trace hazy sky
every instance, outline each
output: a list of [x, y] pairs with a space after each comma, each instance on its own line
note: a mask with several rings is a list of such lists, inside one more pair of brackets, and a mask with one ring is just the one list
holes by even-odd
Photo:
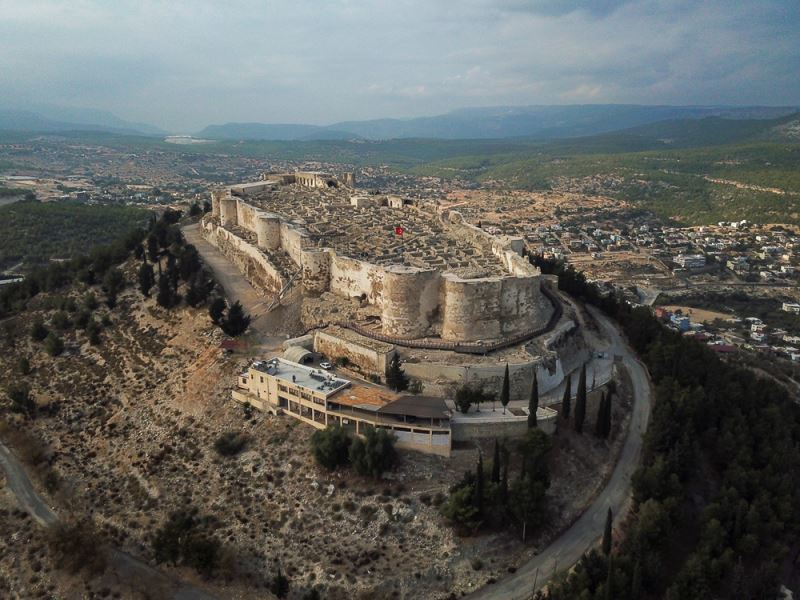
[[341, 120], [429, 115], [460, 107], [506, 104], [624, 103], [669, 104], [800, 104], [800, 0], [593, 1], [563, 0], [270, 0], [160, 0], [0, 0], [0, 104], [21, 106], [33, 101], [108, 109], [127, 119], [148, 122], [173, 131], [196, 131], [207, 124], [235, 121], [330, 123]]

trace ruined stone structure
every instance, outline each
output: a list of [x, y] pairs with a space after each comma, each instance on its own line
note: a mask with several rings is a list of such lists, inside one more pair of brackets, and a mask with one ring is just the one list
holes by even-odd
[[440, 211], [433, 203], [408, 203], [401, 198], [359, 195], [343, 189], [355, 182], [353, 176], [344, 177], [344, 184], [329, 174], [314, 172], [264, 175], [261, 181], [232, 186], [212, 193], [212, 212], [202, 220], [203, 235], [239, 267], [251, 283], [265, 293], [277, 293], [293, 281], [301, 281], [307, 291], [314, 293], [330, 292], [346, 298], [356, 298], [374, 307], [380, 318], [380, 333], [407, 339], [438, 338], [448, 341], [496, 340], [531, 330], [546, 324], [553, 308], [540, 290], [541, 273], [522, 256], [522, 239], [495, 237], [465, 222], [457, 212]]

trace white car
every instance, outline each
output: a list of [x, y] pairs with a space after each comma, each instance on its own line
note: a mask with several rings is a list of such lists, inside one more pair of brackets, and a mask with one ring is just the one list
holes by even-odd
[[332, 368], [332, 364], [328, 362], [321, 362], [320, 365], [321, 368], [326, 370], [330, 370]]

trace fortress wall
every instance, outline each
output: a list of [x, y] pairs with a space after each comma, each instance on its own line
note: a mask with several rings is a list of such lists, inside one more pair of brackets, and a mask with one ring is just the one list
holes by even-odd
[[384, 378], [389, 360], [393, 350], [389, 345], [387, 351], [380, 351], [318, 330], [314, 337], [314, 351], [320, 353], [333, 360], [340, 357], [346, 357], [351, 365], [364, 375], [373, 374]]
[[443, 313], [441, 337], [446, 340], [486, 340], [499, 338], [501, 334], [500, 321], [502, 317], [501, 298], [503, 283], [502, 278], [487, 278], [466, 280], [446, 272], [443, 276]]
[[509, 272], [515, 276], [526, 277], [537, 276], [541, 275], [541, 270], [530, 263], [527, 258], [515, 252], [506, 250], [503, 255], [503, 259]]
[[384, 278], [385, 272], [382, 267], [369, 263], [346, 257], [340, 256], [332, 252], [330, 272], [330, 291], [348, 298], [358, 297], [365, 295], [368, 302], [383, 307]]
[[272, 294], [280, 291], [286, 283], [285, 279], [258, 248], [224, 228], [209, 222], [204, 222], [202, 230], [204, 238], [221, 251], [243, 274], [249, 283], [260, 292], [264, 294]]
[[281, 221], [278, 216], [270, 213], [261, 213], [257, 215], [255, 227], [258, 246], [263, 249], [270, 250], [276, 250], [281, 247]]
[[302, 253], [303, 247], [309, 243], [303, 240], [307, 238], [307, 234], [300, 229], [285, 221], [281, 220], [280, 225], [280, 235], [281, 245], [284, 250], [298, 266], [302, 265]]
[[382, 325], [383, 333], [409, 338], [418, 338], [430, 334], [433, 326], [438, 317], [440, 278], [439, 272], [435, 270], [424, 271], [414, 267], [388, 267], [384, 273]]
[[236, 199], [226, 195], [220, 199], [220, 222], [222, 226], [233, 226], [237, 225], [237, 201]]
[[211, 212], [212, 216], [219, 217], [220, 215], [220, 207], [221, 199], [226, 196], [227, 192], [224, 190], [216, 190], [211, 192], [211, 204], [212, 210]]
[[[422, 382], [424, 394], [441, 397], [452, 398], [456, 389], [465, 384], [482, 387], [487, 391], [496, 393], [499, 407], [499, 395], [504, 377], [505, 363], [468, 365], [453, 365], [430, 362], [419, 363], [403, 362], [403, 368], [408, 376]], [[536, 369], [540, 396], [560, 386], [565, 376], [565, 370], [560, 357], [553, 353], [547, 356], [535, 358], [527, 362], [509, 365], [510, 396], [512, 400], [525, 400], [529, 398], [534, 369]]]
[[320, 293], [328, 290], [330, 282], [331, 262], [331, 251], [327, 250], [304, 250], [301, 255], [302, 277], [302, 281], [306, 290], [312, 292]]
[[502, 280], [502, 290], [500, 300], [500, 316], [501, 330], [504, 335], [510, 335], [546, 325], [554, 309], [551, 303], [542, 293], [540, 287], [540, 279], [537, 275], [532, 277], [507, 277]]
[[257, 223], [258, 215], [260, 211], [254, 207], [248, 204], [241, 199], [236, 199], [237, 209], [237, 218], [239, 226], [252, 232], [257, 234]]

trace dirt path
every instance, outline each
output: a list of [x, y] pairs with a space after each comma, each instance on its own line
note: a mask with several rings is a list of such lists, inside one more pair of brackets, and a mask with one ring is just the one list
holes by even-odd
[[[110, 564], [120, 579], [130, 584], [133, 588], [140, 587], [164, 592], [158, 596], [177, 600], [214, 600], [215, 597], [187, 583], [169, 578], [146, 563], [113, 547], [109, 552]], [[56, 514], [38, 493], [31, 482], [23, 466], [7, 446], [0, 442], [0, 464], [6, 475], [9, 487], [22, 508], [29, 513], [40, 526], [51, 527], [60, 520]]]
[[260, 295], [247, 281], [235, 265], [228, 260], [221, 252], [202, 237], [197, 223], [182, 228], [186, 241], [196, 247], [206, 267], [210, 269], [219, 285], [221, 285], [230, 301], [239, 301], [251, 318], [251, 330], [255, 332], [259, 349], [264, 352], [278, 350], [287, 335], [280, 335], [279, 308], [271, 312], [266, 311], [272, 299]]

